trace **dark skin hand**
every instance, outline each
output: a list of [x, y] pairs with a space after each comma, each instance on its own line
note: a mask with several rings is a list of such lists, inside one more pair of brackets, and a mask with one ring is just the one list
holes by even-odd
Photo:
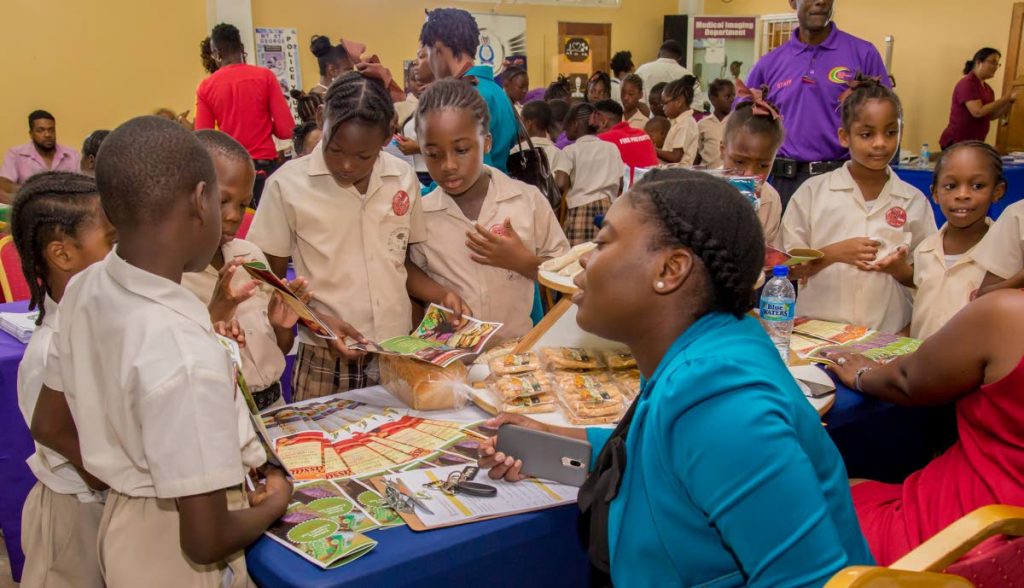
[[510, 219], [505, 219], [503, 226], [503, 234], [497, 234], [476, 223], [474, 232], [467, 232], [467, 246], [471, 252], [470, 256], [473, 261], [481, 264], [513, 271], [531, 280], [537, 280], [538, 266], [544, 261], [528, 250], [512, 226]]
[[865, 394], [903, 406], [938, 406], [947, 404], [975, 391], [982, 385], [999, 381], [1016, 368], [1024, 351], [1024, 293], [1013, 289], [989, 295], [969, 304], [936, 333], [924, 341], [918, 351], [884, 365], [878, 364], [861, 355], [842, 353], [831, 354], [829, 358], [844, 365], [828, 365], [829, 369], [848, 387], [854, 387], [856, 371], [862, 368], [871, 368], [861, 376], [861, 387]]
[[[650, 222], [630, 200], [633, 196], [628, 193], [613, 204], [597, 237], [598, 248], [580, 259], [585, 271], [574, 279], [581, 291], [572, 297], [578, 308], [577, 321], [582, 329], [602, 337], [621, 342], [629, 346], [637, 360], [639, 369], [645, 378], [650, 378], [674, 341], [695, 321], [709, 295], [711, 286], [702, 263], [685, 247], [651, 250]], [[522, 462], [515, 457], [496, 452], [496, 437], [481, 443], [479, 462], [491, 479], [522, 480]], [[578, 439], [586, 439], [586, 429], [552, 427], [520, 415], [502, 413], [487, 424], [495, 427], [508, 423]]]
[[193, 561], [202, 565], [215, 564], [244, 549], [256, 540], [272, 524], [284, 514], [291, 499], [292, 485], [278, 468], [269, 468], [266, 472], [266, 478], [249, 497], [250, 508], [232, 511], [228, 510], [226, 489], [200, 495], [188, 496], [178, 499], [180, 530], [180, 542], [183, 552]]
[[31, 426], [31, 433], [34, 440], [65, 457], [78, 471], [88, 486], [95, 490], [103, 490], [108, 487], [105, 483], [88, 473], [84, 467], [77, 433], [77, 429], [64, 394], [43, 386], [34, 411]]

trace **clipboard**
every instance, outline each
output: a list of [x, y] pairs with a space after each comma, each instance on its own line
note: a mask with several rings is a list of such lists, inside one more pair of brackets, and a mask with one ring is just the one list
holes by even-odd
[[[466, 520], [432, 526], [428, 526], [414, 513], [404, 513], [396, 511], [411, 530], [418, 532], [457, 526], [501, 518], [563, 506], [570, 503], [553, 504], [538, 508], [531, 508], [477, 517]], [[385, 476], [375, 476], [368, 480], [376, 491], [383, 496], [386, 488], [384, 481]], [[458, 500], [457, 496], [450, 497], [441, 495], [450, 500]], [[518, 484], [530, 483], [527, 479]]]

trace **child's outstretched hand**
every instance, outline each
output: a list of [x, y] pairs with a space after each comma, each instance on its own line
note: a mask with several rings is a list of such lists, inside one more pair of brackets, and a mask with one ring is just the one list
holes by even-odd
[[330, 314], [317, 312], [318, 317], [338, 336], [338, 339], [327, 342], [330, 347], [344, 359], [349, 361], [357, 359], [366, 355], [365, 351], [350, 349], [346, 343], [346, 339], [351, 339], [357, 343], [366, 344], [370, 341], [351, 325], [345, 321]]
[[235, 341], [239, 347], [245, 347], [246, 343], [244, 331], [236, 319], [231, 319], [228, 321], [219, 321], [213, 324], [214, 329], [216, 333], [224, 337]]
[[471, 252], [471, 259], [478, 263], [509, 270], [520, 274], [529, 279], [536, 279], [537, 271], [540, 260], [528, 250], [512, 226], [510, 219], [506, 218], [503, 224], [491, 230], [487, 230], [479, 224], [475, 225], [475, 232], [467, 232], [467, 246]]
[[233, 318], [238, 305], [252, 297], [255, 293], [259, 285], [258, 281], [252, 280], [236, 290], [231, 284], [233, 278], [245, 260], [241, 258], [237, 258], [228, 262], [221, 268], [215, 288], [208, 307], [212, 323], [228, 321]]
[[855, 266], [864, 271], [873, 271], [872, 264], [875, 260], [881, 243], [870, 238], [854, 238], [834, 243], [822, 249], [825, 256], [824, 260], [828, 263], [843, 263]]
[[417, 155], [421, 153], [421, 150], [416, 140], [411, 139], [401, 134], [395, 134], [394, 139], [398, 148], [403, 154], [408, 156], [413, 155]]
[[[284, 329], [291, 329], [298, 322], [299, 316], [284, 300], [284, 295], [279, 292], [275, 292], [268, 306], [268, 318], [272, 326]], [[312, 293], [309, 289], [309, 281], [303, 277], [297, 277], [296, 279], [286, 283], [289, 289], [304, 303], [308, 304], [312, 298]]]
[[905, 246], [900, 246], [894, 252], [883, 259], [871, 264], [872, 271], [882, 272], [889, 275], [905, 286], [910, 287], [914, 287], [914, 273], [913, 266], [908, 263], [907, 258], [909, 254], [909, 248]]

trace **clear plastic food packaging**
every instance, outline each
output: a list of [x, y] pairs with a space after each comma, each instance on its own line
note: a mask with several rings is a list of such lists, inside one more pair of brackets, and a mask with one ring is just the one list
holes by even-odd
[[381, 385], [413, 410], [442, 410], [463, 408], [470, 399], [471, 388], [467, 382], [468, 374], [466, 366], [458, 361], [444, 368], [406, 357], [387, 355], [379, 355], [380, 367]]

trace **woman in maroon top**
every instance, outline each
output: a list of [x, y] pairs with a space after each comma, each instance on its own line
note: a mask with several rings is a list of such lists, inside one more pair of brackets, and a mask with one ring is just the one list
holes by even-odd
[[953, 92], [949, 123], [940, 138], [940, 148], [945, 149], [956, 143], [969, 140], [985, 141], [990, 127], [990, 121], [1000, 118], [1011, 109], [1016, 99], [1016, 92], [996, 100], [993, 89], [985, 81], [993, 78], [1000, 65], [1001, 53], [994, 48], [983, 48], [976, 53], [973, 59], [967, 62], [964, 69], [964, 76], [956, 85]]

